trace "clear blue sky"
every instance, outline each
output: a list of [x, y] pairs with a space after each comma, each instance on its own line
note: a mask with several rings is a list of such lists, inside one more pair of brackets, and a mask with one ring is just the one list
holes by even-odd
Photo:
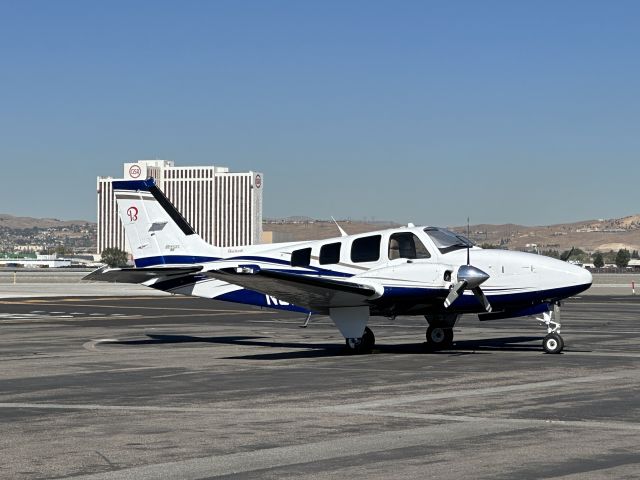
[[95, 219], [95, 176], [121, 175], [122, 163], [142, 158], [170, 158], [183, 165], [224, 165], [238, 171], [250, 169], [265, 172], [265, 216], [361, 217], [446, 225], [483, 222], [539, 224], [640, 213], [640, 2], [634, 1], [314, 1], [0, 1], [0, 212], [21, 215]]

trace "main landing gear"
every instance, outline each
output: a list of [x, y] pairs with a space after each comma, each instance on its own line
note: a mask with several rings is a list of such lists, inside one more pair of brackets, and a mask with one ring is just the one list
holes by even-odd
[[358, 354], [367, 353], [371, 353], [375, 344], [375, 337], [372, 331], [369, 327], [365, 327], [362, 337], [358, 338], [346, 338], [345, 340], [346, 346], [349, 352]]
[[358, 307], [342, 307], [330, 309], [329, 312], [330, 317], [337, 327], [344, 338], [348, 352], [357, 354], [370, 353], [375, 345], [375, 337], [371, 329], [366, 326], [369, 319], [369, 306], [360, 306]]
[[428, 326], [426, 333], [426, 338], [428, 346], [435, 349], [449, 348], [453, 343], [453, 338], [454, 336], [452, 328], [441, 327], [437, 326]]
[[460, 315], [452, 314], [444, 314], [442, 315], [426, 315], [425, 318], [429, 324], [426, 333], [427, 346], [431, 349], [436, 350], [449, 348], [452, 346], [454, 337], [453, 328], [458, 320]]
[[542, 345], [545, 352], [551, 354], [559, 354], [564, 349], [564, 342], [560, 334], [560, 308], [559, 304], [554, 304], [553, 310], [543, 313], [543, 318], [536, 317], [537, 320], [545, 324], [547, 327], [548, 334], [543, 339]]

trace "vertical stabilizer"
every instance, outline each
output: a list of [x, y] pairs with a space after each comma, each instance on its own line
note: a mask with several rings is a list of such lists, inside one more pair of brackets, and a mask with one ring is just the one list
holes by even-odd
[[220, 249], [207, 244], [193, 229], [157, 186], [153, 178], [145, 180], [114, 181], [113, 186], [118, 208], [118, 213], [126, 234], [137, 267], [170, 264], [192, 264], [215, 260], [220, 257]]

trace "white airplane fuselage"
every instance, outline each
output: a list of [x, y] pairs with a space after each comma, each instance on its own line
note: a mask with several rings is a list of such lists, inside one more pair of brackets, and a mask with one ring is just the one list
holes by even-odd
[[590, 287], [592, 278], [588, 270], [560, 260], [534, 254], [475, 247], [462, 235], [440, 228], [411, 226], [313, 241], [230, 247], [215, 247], [203, 241], [158, 188], [152, 179], [141, 181], [113, 181], [120, 217], [133, 253], [136, 269], [101, 269], [88, 276], [89, 280], [136, 282], [168, 292], [300, 312], [328, 314], [347, 340], [372, 338], [365, 343], [373, 345], [373, 335], [367, 327], [368, 316], [424, 315], [431, 326], [432, 341], [437, 343], [439, 333], [432, 328], [435, 324], [452, 339], [452, 328], [460, 314], [477, 313], [484, 320], [542, 314], [551, 339], [545, 349], [553, 354], [562, 350], [562, 339], [554, 334], [559, 331], [559, 322], [552, 319], [560, 300], [576, 295]]
[[[136, 267], [167, 265], [201, 265], [203, 272], [246, 265], [256, 266], [264, 270], [275, 270], [301, 275], [351, 279], [375, 287], [380, 293], [380, 298], [371, 300], [372, 314], [418, 314], [459, 312], [463, 313], [484, 312], [471, 292], [466, 292], [447, 310], [440, 302], [454, 283], [457, 268], [466, 263], [467, 250], [463, 248], [442, 254], [421, 227], [392, 229], [315, 241], [222, 248], [218, 250], [219, 257], [196, 256], [188, 259], [181, 255], [170, 255], [159, 258], [136, 260]], [[529, 253], [473, 247], [469, 252], [471, 263], [491, 276], [482, 286], [495, 312], [503, 308], [529, 307], [537, 304], [554, 302], [577, 294], [589, 288], [593, 278], [588, 270], [557, 259]], [[253, 298], [257, 305], [288, 310], [309, 311], [266, 293], [261, 299], [244, 292], [242, 287], [203, 276], [192, 284], [171, 286], [167, 283], [159, 285], [171, 292], [248, 303]], [[425, 245], [431, 256], [425, 259], [389, 258], [385, 248], [392, 234], [414, 233]], [[349, 258], [354, 239], [381, 235], [380, 260], [355, 263]], [[341, 243], [339, 263], [319, 264], [319, 250], [323, 245]], [[311, 247], [311, 260], [308, 267], [291, 267], [291, 252]]]

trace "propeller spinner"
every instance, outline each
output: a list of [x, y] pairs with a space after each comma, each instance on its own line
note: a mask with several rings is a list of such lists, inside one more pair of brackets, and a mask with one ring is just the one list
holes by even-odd
[[492, 308], [486, 296], [479, 286], [491, 277], [485, 272], [476, 267], [467, 264], [459, 267], [457, 274], [457, 282], [451, 290], [444, 303], [446, 309], [462, 294], [464, 290], [471, 290], [475, 296], [487, 312], [491, 312]]

